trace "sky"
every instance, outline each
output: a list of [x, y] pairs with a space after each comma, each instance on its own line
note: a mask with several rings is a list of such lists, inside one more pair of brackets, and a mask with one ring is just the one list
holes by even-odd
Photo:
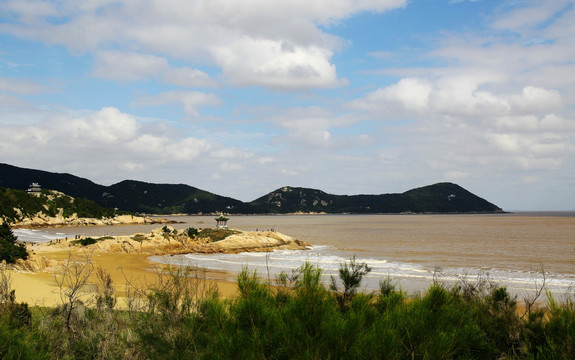
[[247, 202], [283, 186], [300, 186], [342, 195], [398, 193], [439, 182], [453, 182], [507, 210], [575, 210], [575, 0], [520, 1], [516, 0], [145, 0], [0, 0], [0, 162], [17, 166], [73, 174], [106, 186], [127, 179], [158, 183], [182, 183]]

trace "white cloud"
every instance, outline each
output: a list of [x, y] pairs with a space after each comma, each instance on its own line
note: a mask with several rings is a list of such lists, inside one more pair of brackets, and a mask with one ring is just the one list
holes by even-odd
[[105, 51], [96, 53], [93, 75], [103, 78], [123, 81], [144, 80], [155, 77], [159, 73], [165, 73], [169, 68], [168, 61], [164, 58], [152, 55], [129, 52], [109, 51]]
[[213, 87], [218, 86], [216, 82], [210, 78], [208, 74], [200, 70], [187, 67], [183, 67], [181, 68], [174, 68], [167, 71], [165, 73], [163, 76], [163, 81], [169, 84], [185, 87]]
[[368, 94], [364, 98], [353, 101], [349, 104], [350, 107], [373, 112], [381, 112], [387, 114], [383, 116], [400, 116], [404, 114], [414, 114], [421, 113], [427, 110], [429, 105], [429, 99], [432, 89], [430, 85], [427, 81], [416, 78], [405, 78], [394, 84], [377, 90]]
[[203, 106], [217, 106], [221, 104], [221, 100], [216, 95], [193, 91], [169, 91], [153, 95], [144, 96], [132, 103], [135, 106], [157, 106], [170, 104], [174, 104], [174, 103], [183, 105], [185, 114], [198, 118], [199, 114], [198, 109]]
[[101, 51], [96, 53], [93, 74], [94, 76], [107, 79], [123, 81], [148, 81], [151, 79], [156, 79], [165, 83], [181, 86], [190, 87], [212, 87], [216, 85], [216, 82], [210, 78], [208, 74], [197, 69], [192, 69], [188, 67], [174, 68], [171, 66], [166, 58], [148, 54], [143, 54], [131, 52], [109, 51]]
[[527, 86], [523, 88], [521, 95], [515, 95], [510, 97], [510, 105], [519, 112], [530, 114], [538, 114], [556, 110], [563, 107], [563, 102], [560, 93], [556, 90], [548, 90], [541, 87]]
[[71, 119], [60, 119], [56, 124], [57, 133], [69, 136], [74, 139], [82, 141], [87, 139], [109, 143], [115, 143], [133, 138], [138, 131], [139, 126], [136, 120], [133, 116], [121, 112], [115, 108], [104, 108], [99, 111], [91, 113], [83, 118]]
[[[0, 155], [2, 161], [16, 165], [54, 171], [64, 171], [100, 182], [109, 179], [114, 182], [126, 179], [142, 179], [146, 181], [182, 182], [213, 191], [212, 174], [235, 173], [247, 167], [261, 168], [260, 164], [271, 164], [270, 157], [261, 158], [246, 150], [230, 147], [212, 139], [190, 136], [180, 129], [166, 128], [163, 132], [130, 114], [122, 112], [115, 108], [103, 108], [98, 111], [88, 111], [71, 115], [67, 112], [52, 114], [39, 122], [24, 125], [0, 123]], [[174, 167], [188, 169], [183, 173], [170, 171]], [[243, 180], [252, 178], [242, 174]], [[185, 175], [193, 174], [192, 178]], [[222, 176], [224, 183], [226, 178]]]
[[234, 85], [260, 85], [276, 89], [286, 89], [322, 87], [333, 87], [344, 83], [337, 79], [336, 68], [329, 61], [332, 55], [331, 51], [325, 48], [310, 46], [305, 47], [292, 45], [285, 46], [280, 42], [273, 40], [266, 40], [245, 38], [233, 43], [213, 49], [213, 54], [216, 62], [222, 67], [224, 76]]
[[[357, 13], [368, 11], [380, 12], [405, 6], [407, 0], [342, 0], [336, 1], [314, 0], [280, 1], [258, 0], [244, 1], [226, 0], [222, 1], [200, 0], [191, 2], [137, 1], [132, 0], [77, 3], [73, 1], [51, 2], [8, 0], [0, 4], [0, 10], [13, 15], [13, 23], [0, 24], [0, 31], [22, 37], [65, 46], [74, 51], [89, 51], [97, 54], [95, 74], [126, 80], [137, 78], [157, 68], [165, 69], [164, 56], [191, 62], [210, 63], [219, 67], [229, 82], [236, 85], [258, 85], [278, 89], [298, 89], [339, 86], [344, 82], [338, 78], [335, 65], [330, 62], [334, 52], [342, 46], [343, 41], [321, 30], [317, 25], [328, 26]], [[122, 50], [135, 64], [133, 69], [126, 67], [129, 62], [117, 58], [118, 53], [100, 53], [111, 46]], [[203, 76], [191, 73], [193, 81], [205, 80]], [[166, 80], [174, 79], [167, 73]], [[112, 69], [106, 76], [106, 69]]]

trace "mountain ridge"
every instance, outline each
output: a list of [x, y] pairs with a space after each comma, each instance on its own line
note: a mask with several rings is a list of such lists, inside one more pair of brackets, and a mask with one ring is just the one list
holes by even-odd
[[330, 194], [318, 189], [286, 186], [277, 189], [250, 202], [245, 202], [229, 197], [222, 196], [185, 184], [157, 184], [133, 180], [124, 180], [109, 186], [99, 185], [90, 180], [66, 173], [56, 173], [40, 170], [22, 168], [7, 164], [0, 163], [0, 187], [24, 190], [33, 182], [37, 182], [44, 188], [60, 191], [73, 197], [89, 199], [106, 208], [117, 208], [121, 210], [141, 213], [168, 214], [182, 213], [191, 214], [200, 214], [221, 212], [241, 214], [331, 213], [497, 213], [504, 212], [501, 208], [475, 195], [456, 184], [445, 182], [412, 189], [400, 194], [356, 195], [338, 195]]

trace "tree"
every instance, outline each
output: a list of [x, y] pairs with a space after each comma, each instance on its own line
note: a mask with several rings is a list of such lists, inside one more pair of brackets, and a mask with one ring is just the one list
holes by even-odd
[[5, 222], [0, 225], [0, 261], [5, 261], [10, 264], [15, 263], [19, 259], [27, 260], [28, 256], [28, 253], [25, 246], [17, 243], [17, 237], [13, 234], [12, 230], [6, 222]]

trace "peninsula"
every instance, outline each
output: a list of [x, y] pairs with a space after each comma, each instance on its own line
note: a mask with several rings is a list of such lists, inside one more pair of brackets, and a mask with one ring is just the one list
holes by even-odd
[[[27, 243], [27, 247], [29, 255], [27, 260], [18, 260], [15, 264], [7, 267], [19, 300], [32, 304], [40, 304], [50, 306], [59, 303], [57, 278], [72, 264], [88, 264], [93, 268], [101, 268], [109, 274], [120, 297], [126, 297], [131, 285], [149, 286], [158, 280], [156, 274], [165, 270], [165, 265], [154, 263], [147, 258], [153, 255], [171, 255], [191, 253], [205, 253], [271, 252], [276, 249], [306, 250], [310, 244], [275, 231], [261, 231], [255, 232], [224, 228], [188, 229], [175, 229], [169, 225], [152, 230], [148, 233], [139, 233], [128, 236], [81, 237], [56, 239], [46, 243]], [[235, 284], [229, 282], [227, 274], [213, 273], [205, 280], [218, 288], [219, 292], [225, 296], [233, 296], [237, 290]], [[94, 277], [91, 282], [98, 282]]]

